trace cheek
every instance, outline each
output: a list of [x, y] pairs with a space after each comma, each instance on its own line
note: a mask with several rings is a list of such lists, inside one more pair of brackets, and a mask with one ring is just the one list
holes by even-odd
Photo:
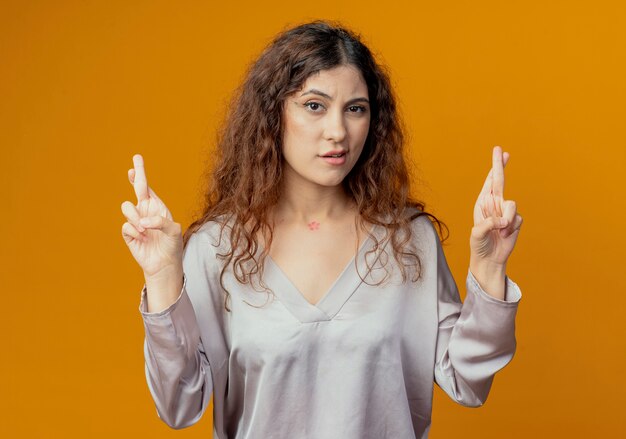
[[292, 124], [292, 128], [294, 133], [301, 137], [310, 137], [319, 129], [315, 121], [305, 115], [301, 115], [303, 116], [293, 118]]
[[291, 115], [285, 122], [285, 128], [283, 138], [293, 142], [294, 141], [299, 141], [304, 138], [309, 137], [314, 133], [315, 129], [315, 125], [309, 120], [302, 116], [297, 116]]
[[364, 124], [363, 128], [365, 135], [366, 137], [371, 127], [371, 122], [369, 118], [368, 118]]
[[312, 131], [310, 124], [306, 124], [296, 118], [291, 118], [288, 123], [286, 123], [283, 135], [282, 152], [283, 156], [290, 162], [295, 164], [307, 158], [310, 154], [309, 148], [313, 143], [313, 138]]
[[370, 129], [370, 122], [369, 118], [362, 121], [361, 122], [357, 127], [356, 133], [358, 133], [356, 137], [358, 137], [360, 144], [364, 143], [369, 133]]

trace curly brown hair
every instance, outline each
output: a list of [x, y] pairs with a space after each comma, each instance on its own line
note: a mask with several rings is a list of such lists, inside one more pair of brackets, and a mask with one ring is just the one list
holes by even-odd
[[[281, 145], [283, 131], [282, 110], [286, 97], [300, 90], [309, 76], [320, 71], [344, 65], [352, 65], [360, 71], [368, 87], [371, 112], [369, 132], [359, 159], [342, 183], [346, 193], [355, 201], [359, 214], [354, 223], [361, 228], [365, 222], [385, 226], [392, 244], [395, 259], [399, 262], [399, 256], [414, 258], [417, 276], [413, 281], [420, 278], [421, 264], [418, 254], [405, 251], [404, 246], [411, 238], [410, 222], [418, 216], [427, 215], [437, 226], [442, 241], [447, 238], [448, 230], [446, 225], [424, 209], [426, 203], [411, 198], [409, 172], [404, 150], [404, 127], [397, 110], [395, 97], [386, 69], [378, 63], [358, 35], [336, 22], [317, 20], [288, 29], [277, 35], [247, 71], [245, 79], [233, 95], [228, 112], [218, 131], [213, 166], [205, 173], [209, 183], [200, 217], [189, 225], [183, 236], [184, 247], [192, 234], [210, 220], [222, 224], [220, 235], [227, 223], [232, 223], [230, 237], [230, 252], [217, 255], [226, 261], [221, 271], [220, 284], [226, 295], [224, 304], [227, 311], [229, 294], [223, 283], [224, 271], [233, 262], [233, 274], [241, 284], [251, 282], [252, 274], [261, 273], [272, 241], [273, 229], [268, 220], [271, 209], [278, 203], [283, 173]], [[256, 237], [260, 231], [267, 243], [258, 261], [254, 257], [259, 245]], [[411, 216], [404, 215], [405, 209], [414, 207], [418, 211]], [[375, 236], [368, 232], [375, 243], [372, 253], [381, 246]], [[406, 280], [405, 263], [400, 263], [402, 278]], [[255, 264], [247, 272], [244, 267], [251, 259]], [[400, 229], [405, 239], [400, 241], [397, 235]], [[260, 283], [268, 291], [261, 278]]]

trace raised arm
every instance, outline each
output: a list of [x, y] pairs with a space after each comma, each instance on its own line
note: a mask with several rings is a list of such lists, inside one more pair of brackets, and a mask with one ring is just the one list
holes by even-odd
[[185, 249], [183, 260], [184, 282], [179, 298], [168, 309], [155, 313], [147, 313], [146, 288], [142, 290], [140, 309], [143, 319], [145, 331], [144, 350], [146, 380], [157, 409], [158, 416], [172, 428], [179, 429], [195, 424], [201, 417], [208, 405], [213, 388], [211, 368], [201, 340], [196, 315], [188, 294], [207, 293], [209, 287], [205, 271], [207, 261], [206, 254], [209, 246], [201, 242], [204, 235], [195, 233], [191, 236]]
[[208, 284], [206, 268], [209, 263], [206, 252], [210, 251], [208, 242], [205, 246], [200, 235], [192, 235], [184, 252], [180, 224], [174, 222], [171, 214], [164, 203], [148, 185], [142, 155], [136, 154], [133, 158], [134, 168], [128, 171], [128, 176], [137, 196], [137, 206], [126, 200], [121, 206], [127, 221], [122, 228], [122, 235], [132, 254], [143, 270], [145, 281], [141, 294], [139, 309], [142, 316], [145, 330], [144, 349], [146, 379], [160, 418], [172, 428], [182, 428], [197, 422], [208, 404], [213, 385], [210, 365], [201, 342], [199, 329], [194, 310], [188, 292], [200, 297], [208, 292]]
[[507, 277], [505, 281], [506, 291], [504, 300], [492, 297], [482, 289], [469, 270], [466, 281], [467, 295], [462, 304], [456, 284], [449, 269], [438, 238], [435, 233], [437, 252], [438, 317], [439, 323], [436, 347], [435, 381], [453, 400], [465, 406], [476, 407], [481, 405], [486, 401], [495, 373], [504, 367], [512, 358], [516, 349], [515, 328], [515, 318], [521, 294], [519, 287]]
[[515, 317], [521, 294], [519, 287], [506, 276], [506, 264], [517, 240], [522, 222], [514, 201], [504, 199], [504, 168], [510, 156], [497, 145], [492, 152], [492, 165], [474, 206], [474, 225], [470, 238], [470, 266], [466, 281], [467, 294], [464, 303], [461, 302], [457, 288], [446, 261], [438, 238], [435, 234], [437, 249], [438, 306], [439, 328], [436, 355], [435, 377], [437, 382], [447, 394], [459, 403], [470, 406], [479, 406], [485, 402], [495, 373], [506, 365], [512, 358], [516, 348], [515, 331]]

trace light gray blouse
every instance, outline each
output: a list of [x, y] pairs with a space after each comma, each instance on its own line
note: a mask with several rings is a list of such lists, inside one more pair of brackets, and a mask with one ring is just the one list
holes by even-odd
[[[434, 227], [425, 215], [410, 222], [415, 233], [412, 241], [421, 259], [422, 278], [415, 284], [409, 278], [403, 283], [399, 267], [389, 271], [395, 261], [390, 243], [370, 255], [365, 254], [375, 246], [372, 238], [366, 238], [357, 254], [317, 304], [310, 304], [268, 255], [262, 279], [276, 295], [272, 296], [237, 282], [231, 270], [226, 271], [223, 281], [231, 296], [229, 313], [224, 308], [224, 296], [219, 280], [221, 261], [215, 255], [226, 251], [229, 239], [219, 239], [220, 225], [209, 221], [190, 237], [183, 255], [184, 284], [178, 300], [162, 312], [147, 313], [146, 287], [142, 288], [139, 308], [145, 327], [144, 355], [146, 380], [159, 417], [172, 428], [184, 428], [197, 422], [214, 396], [214, 439], [273, 438], [351, 439], [426, 438], [430, 427], [434, 380], [452, 399], [466, 406], [480, 406], [485, 402], [495, 373], [510, 361], [515, 351], [515, 316], [522, 291], [507, 276], [505, 301], [486, 294], [468, 269], [466, 300], [462, 303]], [[373, 231], [381, 242], [385, 235], [384, 226], [375, 226]], [[390, 276], [382, 285], [374, 286], [386, 275]], [[368, 273], [366, 259], [373, 269]]]

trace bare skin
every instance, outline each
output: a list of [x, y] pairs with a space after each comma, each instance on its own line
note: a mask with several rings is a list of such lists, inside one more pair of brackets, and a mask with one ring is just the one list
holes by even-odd
[[122, 202], [121, 208], [126, 220], [122, 227], [122, 235], [133, 256], [143, 270], [146, 283], [148, 312], [154, 312], [161, 311], [173, 303], [179, 295], [183, 285], [183, 269], [182, 264], [183, 242], [181, 225], [173, 220], [171, 213], [165, 204], [149, 186], [146, 176], [143, 158], [140, 154], [134, 154], [133, 159], [134, 168], [128, 170], [129, 181], [133, 185], [137, 199], [136, 205], [129, 201]]
[[[298, 220], [276, 219], [273, 240], [269, 253], [270, 258], [290, 280], [308, 302], [314, 305], [324, 296], [355, 256], [358, 249], [367, 238], [367, 231], [371, 228], [371, 224], [366, 223], [367, 230], [356, 229], [354, 223], [356, 213], [348, 211], [344, 217], [333, 220], [319, 221], [312, 220], [307, 225]], [[263, 242], [262, 236], [258, 236], [259, 241]]]
[[[283, 112], [285, 126], [282, 148], [284, 160], [284, 177], [281, 200], [270, 215], [274, 223], [273, 241], [269, 253], [271, 259], [286, 275], [310, 304], [317, 304], [350, 262], [365, 239], [371, 226], [367, 224], [365, 230], [356, 230], [355, 223], [358, 212], [355, 204], [340, 185], [360, 157], [370, 126], [370, 113], [368, 88], [359, 70], [352, 66], [340, 66], [311, 75], [303, 85], [302, 89], [289, 96], [284, 103]], [[340, 151], [345, 153], [343, 164], [333, 164], [320, 156]]]

